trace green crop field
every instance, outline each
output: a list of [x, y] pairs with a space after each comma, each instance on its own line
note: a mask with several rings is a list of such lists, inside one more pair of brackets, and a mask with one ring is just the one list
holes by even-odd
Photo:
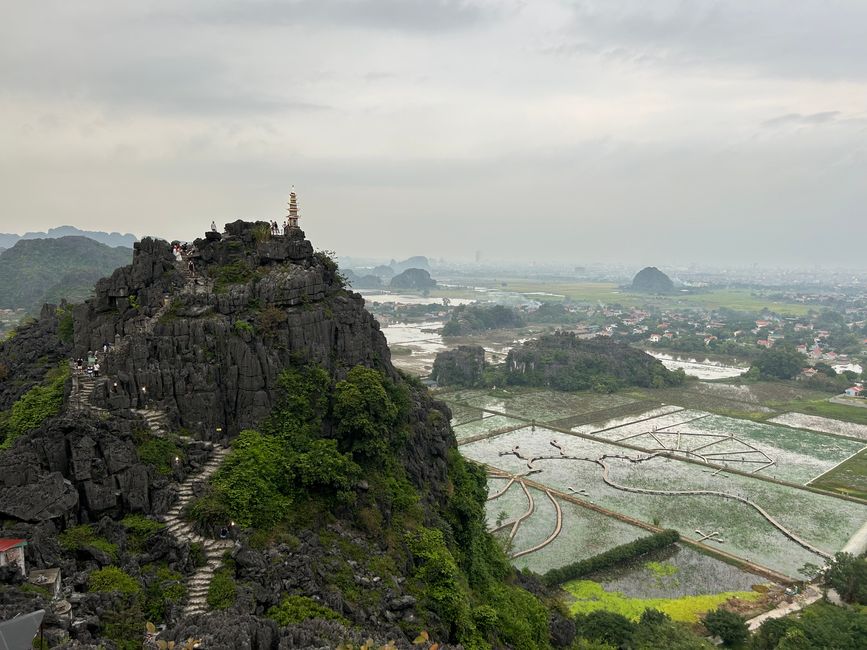
[[848, 459], [810, 483], [811, 486], [852, 496], [867, 499], [867, 448]]

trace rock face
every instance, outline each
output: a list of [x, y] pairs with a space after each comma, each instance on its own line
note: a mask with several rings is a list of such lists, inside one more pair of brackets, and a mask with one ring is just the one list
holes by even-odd
[[431, 278], [429, 272], [422, 269], [410, 268], [393, 277], [390, 282], [391, 289], [410, 290], [425, 290], [430, 289], [436, 286], [436, 281]]
[[640, 271], [634, 278], [631, 286], [632, 290], [645, 293], [663, 294], [670, 293], [675, 289], [672, 280], [664, 273], [655, 267], [646, 267]]
[[106, 375], [116, 377], [117, 387], [106, 379], [96, 391], [104, 406], [111, 408], [157, 408], [167, 411], [172, 425], [199, 433], [206, 438], [231, 435], [258, 422], [270, 412], [275, 396], [275, 380], [281, 369], [291, 363], [307, 362], [319, 364], [337, 374], [359, 363], [393, 374], [388, 347], [375, 319], [364, 310], [363, 298], [341, 286], [334, 264], [323, 255], [314, 255], [312, 246], [297, 229], [288, 235], [271, 236], [265, 223], [238, 222], [226, 225], [226, 234], [209, 233], [208, 238], [196, 240], [188, 262], [177, 265], [168, 243], [147, 238], [136, 244], [133, 262], [97, 284], [96, 297], [75, 309], [75, 352], [80, 355], [108, 344], [116, 346], [108, 355]]
[[453, 350], [445, 351], [438, 354], [433, 365], [432, 376], [439, 386], [461, 386], [472, 387], [482, 385], [485, 366], [485, 352], [482, 346], [460, 346]]
[[59, 319], [55, 305], [45, 305], [37, 320], [19, 327], [13, 338], [0, 345], [0, 410], [6, 410], [24, 393], [43, 379], [47, 368], [55, 366], [68, 357], [70, 346], [61, 341], [59, 335]]

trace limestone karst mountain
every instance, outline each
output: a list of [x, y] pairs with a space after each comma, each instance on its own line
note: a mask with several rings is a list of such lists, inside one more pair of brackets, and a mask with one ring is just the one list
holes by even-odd
[[675, 289], [672, 280], [664, 273], [655, 267], [646, 267], [638, 272], [634, 278], [631, 287], [633, 291], [645, 293], [663, 294], [670, 293]]
[[73, 302], [81, 301], [90, 295], [96, 281], [121, 266], [129, 263], [132, 258], [132, 249], [120, 247], [113, 248], [88, 238], [79, 236], [68, 236], [59, 238], [41, 239], [22, 239], [0, 256], [0, 308], [23, 308], [36, 313], [45, 302], [57, 303], [64, 299]]
[[[61, 568], [64, 595], [81, 626], [54, 616], [46, 627], [50, 643], [69, 637], [81, 647], [142, 642], [146, 621], [166, 626], [160, 640], [200, 639], [202, 647], [267, 649], [335, 647], [368, 639], [408, 648], [422, 629], [437, 641], [475, 647], [550, 647], [549, 620], [561, 620], [520, 585], [500, 549], [484, 529], [485, 474], [459, 456], [446, 407], [434, 401], [424, 387], [394, 370], [386, 342], [360, 296], [345, 287], [332, 259], [314, 249], [299, 229], [272, 236], [267, 224], [238, 221], [197, 241], [179, 260], [167, 242], [147, 238], [136, 244], [132, 264], [97, 282], [94, 297], [73, 308], [45, 306], [38, 320], [22, 326], [0, 349], [0, 536], [25, 539], [28, 566]], [[43, 594], [11, 587], [0, 589], [0, 617], [49, 605]], [[97, 377], [81, 371], [69, 359], [94, 356], [101, 367]], [[473, 615], [483, 606], [503, 622], [493, 628]]]

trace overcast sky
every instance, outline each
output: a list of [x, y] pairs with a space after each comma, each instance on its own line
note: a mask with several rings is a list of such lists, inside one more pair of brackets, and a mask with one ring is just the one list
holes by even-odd
[[220, 224], [240, 218], [282, 219], [291, 184], [299, 191], [303, 227], [315, 246], [344, 255], [394, 257], [420, 253], [437, 257], [502, 259], [631, 262], [637, 265], [694, 262], [867, 266], [867, 2], [834, 0], [346, 0], [234, 1], [0, 0], [0, 231], [21, 232], [65, 224], [186, 239], [201, 235], [213, 218]]

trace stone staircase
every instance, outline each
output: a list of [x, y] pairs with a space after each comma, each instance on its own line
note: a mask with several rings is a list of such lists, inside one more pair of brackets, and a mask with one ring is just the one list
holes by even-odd
[[222, 461], [228, 453], [230, 449], [207, 443], [212, 447], [213, 453], [200, 472], [187, 478], [180, 486], [179, 497], [171, 509], [161, 518], [167, 529], [179, 542], [198, 543], [204, 547], [206, 562], [187, 580], [188, 600], [182, 615], [187, 616], [205, 612], [207, 608], [207, 592], [215, 572], [221, 564], [224, 553], [234, 547], [234, 541], [208, 539], [194, 532], [190, 524], [182, 519], [181, 514], [193, 497], [193, 485], [197, 482], [203, 482], [215, 473]]

